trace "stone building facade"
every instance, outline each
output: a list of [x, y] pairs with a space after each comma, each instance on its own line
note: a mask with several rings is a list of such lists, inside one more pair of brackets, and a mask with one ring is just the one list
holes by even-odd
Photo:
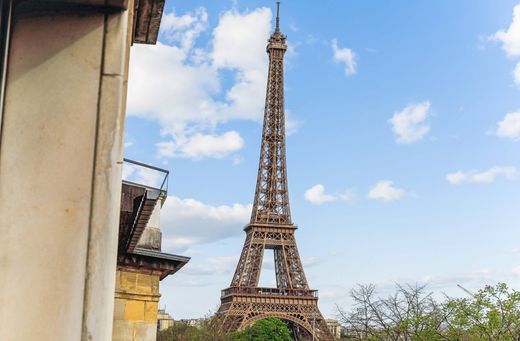
[[[118, 263], [118, 221], [120, 213], [121, 175], [129, 55], [133, 43], [155, 43], [165, 0], [1, 0], [0, 5], [0, 301], [0, 341], [64, 340], [111, 340], [114, 315], [114, 296]], [[128, 303], [124, 313], [129, 319], [146, 321], [156, 318], [157, 285], [161, 273], [126, 273], [119, 268], [117, 290], [138, 291], [145, 282], [150, 303]], [[158, 255], [143, 250], [139, 259], [149, 259]]]
[[[161, 248], [162, 235], [160, 228], [160, 218], [161, 208], [167, 198], [166, 187], [158, 188], [134, 182], [123, 181], [121, 199], [117, 272], [116, 278], [113, 341], [155, 341], [156, 337], [158, 321], [158, 305], [160, 297], [159, 286], [161, 280], [176, 272], [188, 262], [189, 258], [177, 255], [162, 253]], [[167, 186], [167, 177], [168, 171], [138, 163], [140, 167], [161, 171], [166, 176], [162, 184]]]
[[337, 320], [331, 319], [326, 319], [326, 322], [327, 326], [334, 337], [335, 339], [339, 340], [341, 337], [341, 333], [342, 329], [340, 324]]
[[173, 326], [175, 322], [173, 318], [164, 310], [166, 309], [160, 309], [158, 310], [157, 329], [158, 331], [162, 331], [167, 329]]

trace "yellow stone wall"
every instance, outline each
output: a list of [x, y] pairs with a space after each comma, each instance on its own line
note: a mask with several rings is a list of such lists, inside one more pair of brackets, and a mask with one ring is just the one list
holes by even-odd
[[116, 284], [114, 314], [113, 341], [156, 341], [158, 302], [160, 297], [159, 290], [159, 276], [123, 270], [118, 270], [116, 276]]

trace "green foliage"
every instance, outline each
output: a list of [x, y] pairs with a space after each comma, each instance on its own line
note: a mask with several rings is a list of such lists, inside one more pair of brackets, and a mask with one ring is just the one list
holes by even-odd
[[277, 318], [269, 318], [258, 321], [254, 325], [247, 328], [244, 331], [232, 333], [231, 336], [231, 341], [263, 341], [267, 340], [274, 341], [291, 341], [291, 331], [283, 321]]
[[373, 285], [361, 286], [351, 291], [351, 296], [354, 302], [353, 311], [347, 312], [338, 307], [338, 312], [342, 322], [347, 331], [347, 340], [384, 341], [389, 340], [438, 341], [442, 340], [451, 341], [520, 341], [520, 292], [508, 288], [506, 284], [501, 283], [495, 286], [487, 286], [469, 298], [448, 298], [440, 303], [434, 300], [431, 293], [427, 293], [424, 286], [403, 286], [397, 285], [396, 293], [386, 298], [375, 297], [375, 289]]
[[476, 293], [472, 298], [456, 299], [448, 299], [444, 307], [446, 314], [446, 332], [448, 337], [452, 339], [460, 338], [464, 336], [472, 340], [490, 340], [513, 341], [520, 340], [520, 292], [513, 290], [509, 290], [506, 284], [501, 283], [495, 286], [487, 286]]
[[221, 322], [217, 317], [206, 317], [201, 322], [199, 326], [191, 326], [181, 323], [176, 323], [171, 327], [166, 330], [158, 332], [157, 341], [231, 341], [231, 337], [223, 332]]
[[157, 341], [264, 341], [268, 340], [273, 341], [291, 341], [291, 331], [284, 322], [276, 318], [268, 318], [260, 321], [240, 332], [231, 333], [226, 335], [221, 332], [219, 321], [215, 319], [207, 319], [198, 327], [188, 326], [184, 324], [178, 323], [166, 330], [158, 332]]
[[[427, 292], [424, 286], [408, 286], [396, 285], [396, 293], [384, 298], [376, 297], [374, 285], [359, 286], [351, 291], [353, 305], [351, 311], [345, 311], [338, 307], [339, 317], [346, 331], [343, 340], [385, 341], [389, 340], [428, 341], [520, 341], [520, 292], [510, 289], [504, 283], [493, 286], [487, 286], [468, 298], [453, 298], [447, 297], [441, 302], [436, 301], [431, 293]], [[276, 318], [268, 318], [260, 321], [242, 331], [223, 335], [220, 320], [207, 318], [199, 327], [191, 327], [180, 324], [158, 334], [157, 341], [291, 341], [291, 331], [284, 322]]]
[[184, 341], [201, 340], [201, 332], [198, 328], [179, 323], [177, 323], [171, 327], [163, 331], [158, 332], [157, 341]]

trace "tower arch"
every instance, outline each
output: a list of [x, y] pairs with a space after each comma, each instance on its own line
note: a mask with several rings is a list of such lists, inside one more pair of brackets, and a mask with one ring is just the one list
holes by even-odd
[[303, 318], [294, 317], [277, 313], [272, 314], [261, 314], [253, 317], [244, 321], [244, 323], [240, 330], [243, 330], [250, 326], [254, 325], [257, 322], [269, 318], [278, 318], [281, 320], [294, 323], [300, 327], [310, 336], [312, 336], [312, 326]]

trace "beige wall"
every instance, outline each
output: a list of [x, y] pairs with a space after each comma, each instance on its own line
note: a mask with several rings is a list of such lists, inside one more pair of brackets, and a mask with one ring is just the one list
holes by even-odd
[[45, 12], [42, 16], [36, 12], [16, 17], [12, 33], [0, 143], [0, 306], [0, 341], [65, 340], [111, 340], [119, 210], [125, 96], [129, 41], [129, 12], [123, 11], [108, 15], [93, 11], [83, 12], [78, 7], [77, 12]]

